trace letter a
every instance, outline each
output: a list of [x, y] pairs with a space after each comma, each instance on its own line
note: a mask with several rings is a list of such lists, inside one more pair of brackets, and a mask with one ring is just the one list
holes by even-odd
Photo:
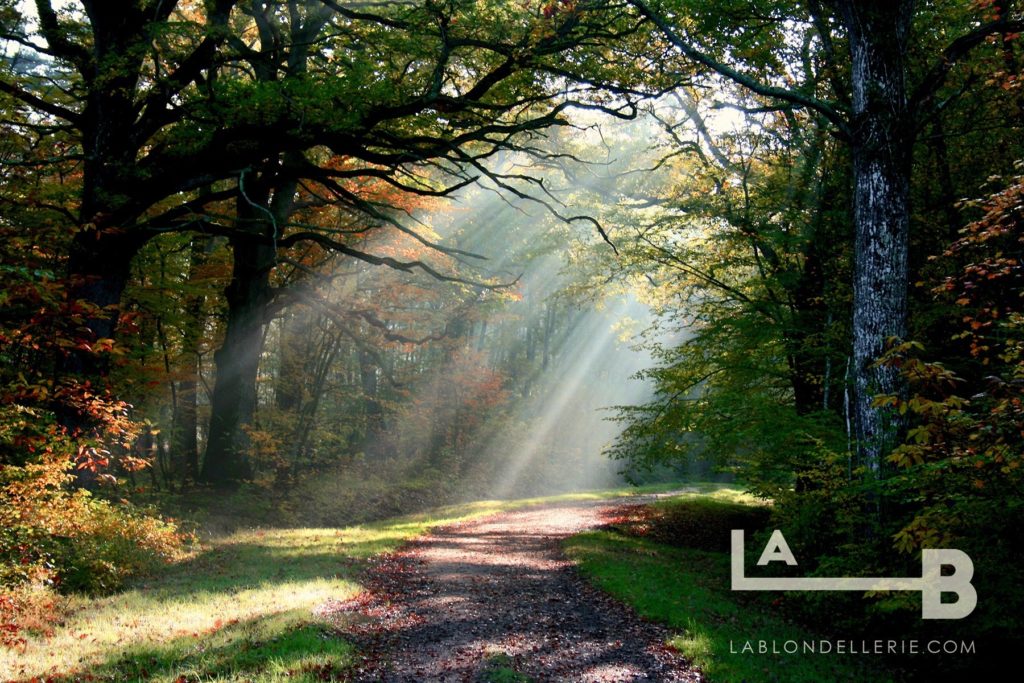
[[797, 562], [784, 537], [780, 530], [774, 530], [760, 558], [757, 563], [758, 566], [762, 566], [774, 561], [784, 561], [787, 565], [796, 566]]

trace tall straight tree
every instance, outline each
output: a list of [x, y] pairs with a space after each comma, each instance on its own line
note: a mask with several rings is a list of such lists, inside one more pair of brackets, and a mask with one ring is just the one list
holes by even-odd
[[[853, 376], [855, 387], [854, 412], [859, 463], [874, 474], [880, 470], [883, 455], [902, 436], [898, 416], [874, 403], [875, 395], [904, 393], [897, 369], [876, 365], [886, 339], [906, 334], [911, 162], [919, 124], [934, 112], [936, 96], [959, 61], [991, 36], [1012, 34], [1024, 29], [1024, 21], [1011, 10], [1012, 3], [977, 3], [977, 18], [949, 20], [945, 34], [958, 36], [937, 50], [932, 66], [911, 70], [909, 55], [930, 49], [927, 39], [913, 33], [926, 9], [912, 0], [845, 0], [730, 4], [726, 11], [699, 2], [628, 0], [683, 57], [719, 77], [727, 78], [774, 105], [814, 110], [832, 126], [835, 134], [849, 145], [852, 161], [855, 256], [853, 319]], [[734, 54], [751, 54], [751, 39], [741, 24], [744, 16], [762, 26], [772, 26], [779, 46], [797, 30], [812, 35], [825, 63], [821, 76], [803, 72], [804, 82], [793, 78], [794, 65], [761, 44], [759, 55], [744, 62], [735, 60]], [[707, 36], [699, 33], [702, 27], [731, 23], [728, 28]], [[839, 51], [832, 27], [837, 27], [847, 46], [845, 57]], [[776, 84], [797, 81], [799, 85], [787, 88]]]
[[914, 0], [882, 1], [841, 0], [834, 3], [847, 33], [851, 66], [852, 104], [848, 135], [853, 160], [855, 252], [853, 330], [853, 359], [855, 390], [855, 419], [861, 464], [877, 473], [882, 457], [901, 435], [893, 413], [882, 411], [871, 403], [876, 394], [903, 394], [898, 368], [874, 365], [886, 337], [906, 337], [908, 281], [908, 255], [910, 218], [909, 195], [912, 150], [915, 136], [915, 122], [909, 110], [907, 88], [907, 51], [913, 16]]

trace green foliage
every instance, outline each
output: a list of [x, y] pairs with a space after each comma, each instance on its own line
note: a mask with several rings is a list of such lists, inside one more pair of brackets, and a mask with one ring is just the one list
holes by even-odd
[[121, 656], [93, 670], [90, 675], [97, 681], [146, 680], [172, 683], [183, 678], [213, 677], [219, 681], [245, 682], [257, 680], [262, 682], [295, 681], [306, 683], [328, 680], [342, 680], [354, 664], [356, 649], [327, 623], [315, 621], [311, 622], [294, 619], [260, 624], [231, 622], [216, 628], [217, 636], [207, 638], [208, 645], [202, 649], [188, 648], [186, 644], [195, 640], [187, 637], [178, 638], [176, 642], [132, 648]]
[[[843, 455], [823, 451], [817, 465], [801, 473], [802, 486], [776, 497], [776, 521], [800, 559], [803, 571], [822, 576], [872, 575], [899, 576], [920, 573], [920, 550], [927, 548], [957, 548], [971, 556], [975, 569], [973, 583], [980, 596], [975, 612], [958, 624], [921, 622], [919, 601], [906, 593], [876, 594], [858, 600], [847, 596], [828, 599], [807, 594], [794, 597], [792, 607], [809, 621], [831, 604], [830, 618], [853, 628], [869, 627], [882, 632], [920, 637], [953, 637], [968, 632], [986, 651], [1001, 652], [1020, 629], [1022, 571], [1013, 544], [1024, 521], [1022, 458], [1021, 368], [1020, 275], [1015, 251], [1021, 243], [1018, 208], [1022, 185], [1017, 178], [1007, 188], [976, 204], [981, 217], [964, 228], [959, 239], [932, 263], [950, 273], [933, 291], [946, 321], [942, 343], [932, 347], [916, 341], [892, 340], [879, 363], [898, 369], [910, 387], [905, 395], [878, 395], [875, 404], [889, 406], [907, 422], [907, 439], [888, 454], [888, 466], [881, 481], [865, 480], [850, 471]], [[997, 668], [998, 663], [952, 661], [928, 663], [933, 669]]]
[[[664, 208], [635, 227], [635, 236], [626, 243], [621, 269], [624, 277], [650, 279], [647, 295], [661, 318], [649, 336], [658, 366], [642, 374], [655, 385], [655, 396], [648, 404], [620, 409], [625, 431], [610, 452], [615, 457], [645, 466], [702, 459], [741, 475], [757, 492], [773, 497], [791, 487], [799, 473], [814, 464], [820, 451], [845, 451], [843, 411], [849, 296], [849, 222], [835, 207], [846, 191], [842, 173], [835, 170], [844, 154], [824, 141], [812, 120], [779, 117], [750, 123], [750, 129], [707, 140], [714, 158], [696, 152], [679, 160], [671, 184], [658, 190], [666, 199]], [[709, 106], [690, 95], [687, 113], [670, 111], [667, 122], [680, 130], [687, 119], [703, 122]]]
[[68, 491], [64, 472], [70, 464], [69, 460], [63, 466], [50, 464], [17, 469], [7, 465], [0, 475], [0, 519], [4, 524], [0, 536], [0, 578], [7, 588], [41, 580], [64, 592], [77, 591], [104, 593], [117, 589], [130, 577], [149, 572], [159, 565], [180, 557], [184, 539], [174, 524], [125, 503], [116, 505], [94, 497], [86, 490]]
[[[904, 634], [971, 632], [999, 651], [1019, 627], [1021, 577], [1005, 539], [1018, 536], [1021, 521], [1020, 264], [1021, 179], [980, 202], [958, 201], [1001, 179], [1020, 154], [1020, 44], [1015, 33], [999, 35], [1000, 22], [1015, 18], [1003, 4], [988, 2], [923, 4], [903, 16], [914, 24], [906, 64], [907, 84], [920, 83], [913, 115], [921, 133], [908, 136], [903, 151], [913, 153], [910, 268], [909, 339], [889, 341], [887, 354], [873, 367], [849, 359], [855, 349], [883, 341], [861, 337], [851, 347], [850, 314], [855, 203], [848, 193], [850, 153], [821, 139], [827, 128], [815, 117], [776, 109], [781, 100], [738, 95], [748, 110], [743, 131], [721, 132], [705, 125], [709, 110], [698, 91], [679, 104], [686, 116], [665, 117], [682, 182], [653, 191], [667, 209], [657, 220], [637, 220], [626, 253], [627, 274], [652, 279], [652, 300], [661, 304], [662, 328], [683, 333], [659, 349], [660, 366], [648, 373], [658, 388], [652, 403], [620, 412], [627, 429], [611, 453], [625, 460], [652, 465], [704, 458], [734, 470], [756, 492], [774, 498], [774, 521], [797, 551], [802, 574], [826, 576], [914, 574], [921, 548], [957, 547], [975, 557], [978, 594], [995, 596], [961, 625], [921, 624], [918, 605], [907, 594], [793, 598], [794, 610], [805, 618], [824, 613], [849, 627]], [[852, 15], [859, 2], [833, 5], [773, 3], [763, 22], [749, 21], [759, 4], [666, 2], [650, 5], [688, 43], [738, 72], [847, 109], [851, 72], [845, 57], [855, 33], [842, 31], [844, 4]], [[857, 444], [848, 399], [879, 391], [864, 384], [865, 371], [901, 376], [872, 409], [888, 408], [908, 438], [892, 450], [878, 472], [857, 468], [852, 455], [871, 444]], [[993, 22], [989, 39], [959, 53], [947, 51], [951, 38], [969, 33], [982, 22]], [[949, 660], [933, 667], [978, 666]], [[855, 248], [869, 254], [872, 246], [858, 241]], [[685, 117], [698, 132], [676, 124]], [[729, 88], [713, 83], [718, 98]], [[842, 144], [858, 145], [856, 132]], [[856, 301], [863, 313], [871, 302]]]
[[157, 567], [182, 557], [184, 538], [173, 523], [134, 508], [129, 504], [115, 505], [107, 501], [94, 498], [84, 491], [78, 491], [67, 512], [73, 515], [73, 523], [57, 532], [55, 548], [50, 560], [56, 571], [56, 579], [61, 590], [106, 593], [122, 587], [128, 579], [153, 572]]
[[515, 669], [515, 660], [503, 651], [486, 656], [485, 664], [480, 674], [480, 683], [530, 683], [531, 679]]
[[904, 554], [917, 553], [921, 548], [957, 547], [974, 558], [979, 593], [999, 596], [990, 602], [980, 602], [973, 626], [983, 635], [997, 640], [1010, 638], [1024, 604], [1017, 586], [1024, 578], [1011, 543], [1024, 522], [1024, 450], [1021, 445], [1024, 423], [1022, 380], [1024, 376], [1024, 311], [1019, 294], [1022, 284], [1018, 254], [1022, 243], [1020, 199], [1024, 194], [1024, 181], [1019, 177], [977, 205], [983, 212], [937, 260], [954, 264], [953, 274], [934, 290], [937, 297], [951, 303], [959, 319], [947, 332], [950, 348], [967, 348], [970, 362], [950, 354], [946, 348], [929, 349], [916, 341], [894, 344], [880, 362], [898, 368], [911, 387], [908, 396], [879, 396], [909, 420], [907, 440], [889, 455], [894, 471], [881, 490], [888, 499], [902, 503], [892, 516], [893, 529], [889, 529], [894, 548]]

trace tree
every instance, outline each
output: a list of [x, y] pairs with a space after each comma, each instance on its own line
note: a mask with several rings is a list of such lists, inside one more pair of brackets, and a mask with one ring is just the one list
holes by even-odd
[[844, 375], [849, 334], [850, 222], [845, 208], [849, 199], [845, 152], [808, 113], [752, 108], [733, 129], [710, 120], [724, 91], [704, 94], [695, 89], [682, 91], [653, 110], [654, 132], [639, 138], [659, 140], [654, 149], [615, 153], [650, 172], [629, 174], [618, 185], [619, 215], [606, 218], [622, 255], [608, 272], [639, 290], [657, 316], [656, 326], [645, 335], [658, 366], [644, 370], [656, 393], [646, 404], [621, 408], [625, 431], [610, 451], [614, 457], [649, 466], [699, 459], [742, 471], [748, 486], [772, 497], [800, 482], [816, 454], [814, 444], [825, 442], [843, 452]]
[[[733, 7], [721, 17], [709, 18], [720, 11], [694, 3], [648, 3], [643, 0], [628, 0], [687, 59], [776, 105], [810, 110], [831, 124], [835, 135], [849, 145], [852, 165], [855, 266], [853, 302], [853, 375], [855, 387], [854, 410], [859, 461], [868, 470], [878, 475], [884, 453], [897, 443], [902, 429], [897, 415], [872, 403], [876, 394], [901, 394], [905, 389], [898, 373], [876, 361], [887, 338], [906, 336], [911, 163], [918, 127], [940, 106], [936, 99], [956, 64], [991, 36], [1010, 35], [1024, 27], [1008, 3], [979, 2], [976, 8], [983, 20], [973, 24], [958, 16], [944, 23], [958, 36], [939, 49], [932, 64], [917, 72], [917, 84], [908, 83], [914, 74], [911, 59], [932, 48], [932, 37], [922, 35], [920, 23], [938, 18], [909, 0], [895, 2], [840, 0], [824, 3], [767, 3], [758, 8]], [[744, 12], [768, 17], [766, 31], [785, 43], [785, 22], [812, 28], [825, 63], [820, 75], [803, 72], [804, 81], [797, 87], [780, 86], [802, 70], [800, 65], [764, 56], [764, 45], [757, 45], [740, 31], [735, 19]], [[732, 21], [731, 27], [705, 36], [684, 32], [681, 16], [693, 19], [696, 27]], [[847, 55], [842, 60], [832, 27], [840, 28]], [[738, 63], [728, 52], [754, 55], [753, 59]]]

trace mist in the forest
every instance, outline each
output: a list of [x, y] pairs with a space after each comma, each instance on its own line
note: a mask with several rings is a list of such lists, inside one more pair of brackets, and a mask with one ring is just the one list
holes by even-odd
[[[615, 406], [640, 404], [650, 397], [651, 386], [636, 374], [654, 364], [649, 352], [638, 344], [638, 335], [652, 324], [651, 311], [627, 285], [587, 275], [599, 269], [587, 259], [613, 259], [612, 247], [604, 242], [594, 223], [569, 217], [599, 216], [596, 205], [585, 203], [617, 183], [616, 174], [628, 169], [632, 159], [616, 159], [617, 164], [576, 162], [546, 169], [520, 157], [504, 157], [493, 169], [502, 174], [526, 173], [542, 181], [546, 194], [533, 193], [533, 199], [513, 198], [485, 179], [476, 187], [458, 194], [445, 211], [422, 216], [446, 242], [486, 257], [477, 267], [501, 280], [517, 279], [508, 290], [512, 295], [473, 323], [464, 345], [487, 365], [504, 373], [511, 393], [506, 408], [489, 424], [479, 426], [466, 449], [468, 479], [484, 484], [486, 496], [504, 497], [597, 488], [623, 483], [622, 464], [608, 459], [603, 450], [620, 432]], [[422, 390], [439, 392], [455, 368], [442, 366]], [[635, 132], [649, 124], [648, 120], [617, 129], [620, 136], [644, 139]]]
[[500, 463], [492, 491], [497, 498], [521, 493], [567, 491], [608, 486], [622, 481], [618, 471], [621, 465], [606, 459], [602, 450], [621, 430], [613, 419], [615, 406], [640, 403], [649, 397], [650, 385], [633, 375], [652, 364], [648, 353], [633, 348], [632, 335], [649, 321], [649, 310], [631, 296], [621, 295], [599, 305], [583, 305], [575, 313], [571, 328], [560, 343], [549, 368], [528, 397], [518, 402], [512, 425], [487, 443], [483, 459]]
[[[392, 363], [370, 371], [385, 407], [377, 429], [367, 426], [363, 440], [352, 441], [339, 473], [309, 482], [309, 514], [354, 504], [366, 497], [385, 501], [396, 495], [395, 511], [478, 498], [507, 498], [609, 487], [624, 483], [623, 462], [610, 460], [604, 452], [621, 431], [616, 407], [645, 403], [654, 388], [637, 374], [656, 365], [649, 350], [653, 337], [639, 338], [656, 320], [643, 298], [646, 286], [615, 275], [616, 250], [601, 236], [599, 225], [611, 234], [629, 229], [616, 209], [643, 182], [655, 177], [657, 127], [650, 118], [615, 124], [582, 119], [579, 126], [534, 141], [533, 147], [549, 154], [496, 154], [482, 177], [448, 197], [398, 216], [407, 226], [457, 254], [429, 253], [422, 257], [439, 271], [457, 273], [461, 283], [438, 283], [422, 272], [395, 276], [433, 293], [433, 301], [392, 302], [394, 315], [425, 314], [422, 328], [412, 323], [400, 328], [405, 335], [444, 338], [379, 355]], [[326, 412], [321, 424], [350, 422], [350, 416]], [[381, 277], [379, 269], [363, 267], [367, 278]], [[352, 287], [333, 296], [344, 298], [355, 293]], [[324, 512], [324, 522], [340, 522]]]

